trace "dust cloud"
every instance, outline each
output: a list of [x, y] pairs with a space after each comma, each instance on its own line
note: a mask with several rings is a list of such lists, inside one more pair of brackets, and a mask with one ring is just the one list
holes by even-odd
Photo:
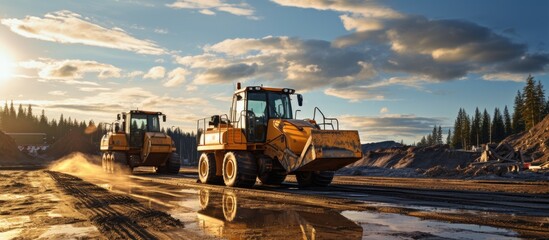
[[56, 171], [66, 173], [74, 175], [81, 177], [104, 178], [115, 178], [119, 180], [128, 178], [128, 176], [123, 174], [108, 174], [104, 172], [101, 166], [101, 160], [100, 156], [84, 154], [79, 152], [75, 152], [59, 159], [54, 162], [47, 168], [52, 171]]

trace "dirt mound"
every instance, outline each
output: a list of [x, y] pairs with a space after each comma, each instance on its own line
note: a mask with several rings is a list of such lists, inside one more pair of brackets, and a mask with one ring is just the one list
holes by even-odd
[[20, 152], [15, 142], [11, 137], [4, 133], [5, 132], [0, 131], [0, 165], [11, 164], [18, 163], [23, 161], [28, 160], [28, 157]]
[[405, 146], [401, 144], [394, 141], [382, 141], [384, 142], [379, 142], [363, 144], [361, 146], [362, 151], [364, 152], [373, 151], [381, 149], [390, 148], [397, 148]]
[[402, 147], [396, 148], [380, 149], [373, 151], [369, 151], [365, 153], [364, 158], [356, 162], [349, 166], [350, 167], [366, 166], [398, 169], [402, 168], [429, 169], [436, 166], [440, 166], [449, 169], [454, 169], [459, 166], [465, 166], [479, 156], [478, 153], [452, 150], [446, 145], [435, 145], [437, 146], [423, 147]]
[[79, 152], [87, 154], [96, 154], [99, 150], [99, 146], [92, 144], [90, 136], [82, 132], [76, 131], [70, 131], [70, 132], [58, 140], [52, 145], [47, 149], [46, 154], [50, 156], [55, 158], [59, 158], [65, 156], [74, 152]]
[[516, 149], [514, 150], [520, 151], [524, 154], [526, 163], [532, 161], [536, 165], [540, 165], [540, 164], [549, 162], [549, 114], [542, 121], [535, 125], [532, 129], [510, 136], [503, 140], [503, 142], [506, 142], [512, 145]]

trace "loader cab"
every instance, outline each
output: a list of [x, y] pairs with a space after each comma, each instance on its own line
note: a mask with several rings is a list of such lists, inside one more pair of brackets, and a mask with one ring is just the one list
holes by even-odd
[[231, 109], [231, 121], [239, 128], [243, 128], [248, 142], [265, 142], [267, 133], [267, 127], [270, 119], [293, 119], [292, 109], [290, 95], [296, 92], [292, 89], [267, 88], [263, 87], [246, 87], [235, 92]]
[[152, 112], [133, 110], [128, 113], [123, 114], [125, 128], [129, 141], [130, 147], [135, 148], [140, 148], [143, 146], [144, 138], [146, 132], [161, 132], [160, 123], [160, 116], [162, 116], [164, 122], [166, 117], [160, 112]]

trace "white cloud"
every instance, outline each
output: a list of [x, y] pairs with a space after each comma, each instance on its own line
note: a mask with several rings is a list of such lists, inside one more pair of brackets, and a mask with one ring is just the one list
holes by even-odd
[[126, 77], [131, 78], [135, 78], [141, 76], [145, 74], [143, 71], [133, 71], [129, 73], [126, 76]]
[[98, 87], [80, 87], [79, 90], [84, 92], [88, 92], [105, 91], [110, 91], [111, 89], [112, 88]]
[[389, 19], [400, 18], [404, 15], [390, 8], [378, 5], [371, 1], [365, 0], [309, 0], [305, 1], [285, 0], [271, 0], [271, 1], [283, 6], [295, 7], [302, 8], [308, 8], [320, 10], [327, 10], [352, 13], [363, 17], [378, 18], [384, 18]]
[[163, 86], [168, 87], [173, 87], [178, 86], [185, 82], [186, 78], [186, 74], [187, 76], [189, 73], [186, 69], [178, 67], [179, 68], [177, 68], [173, 70], [168, 73], [168, 78], [164, 84], [163, 85]]
[[157, 28], [153, 30], [155, 31], [153, 32], [160, 34], [168, 34], [168, 30], [167, 29]]
[[66, 91], [54, 90], [56, 91], [52, 91], [48, 92], [48, 94], [56, 96], [65, 96], [67, 92]]
[[147, 74], [145, 74], [143, 78], [148, 79], [146, 78], [155, 79], [159, 79], [164, 77], [165, 75], [165, 71], [166, 71], [164, 67], [160, 66], [155, 66], [150, 69]]
[[121, 69], [109, 64], [101, 63], [94, 61], [74, 59], [58, 60], [43, 58], [32, 60], [19, 63], [19, 66], [29, 69], [34, 69], [39, 70], [38, 75], [40, 78], [48, 80], [64, 80], [68, 83], [72, 80], [82, 79], [88, 73], [97, 73], [97, 77], [101, 79], [114, 78], [121, 78]]
[[508, 81], [521, 82], [525, 82], [527, 76], [526, 76], [523, 74], [502, 73], [501, 73], [492, 73], [488, 74], [484, 74], [482, 77], [482, 79], [490, 81]]
[[224, 0], [175, 0], [177, 1], [172, 3], [165, 5], [171, 8], [178, 9], [194, 9], [199, 11], [199, 13], [206, 15], [216, 15], [216, 11], [220, 11], [229, 13], [234, 15], [241, 16], [245, 16], [251, 19], [257, 19], [254, 15], [254, 10], [251, 6], [244, 2], [239, 3], [235, 4]]
[[383, 114], [385, 114], [389, 112], [389, 109], [387, 107], [383, 107], [380, 109], [380, 113]]
[[135, 38], [120, 28], [114, 27], [110, 29], [90, 22], [85, 18], [80, 15], [67, 10], [55, 12], [46, 14], [43, 18], [32, 16], [28, 16], [23, 19], [17, 19], [13, 18], [7, 19], [2, 19], [0, 22], [9, 27], [11, 31], [25, 37], [61, 43], [81, 44], [130, 51], [142, 54], [148, 54], [157, 55], [164, 54], [167, 52], [151, 40], [143, 40]]

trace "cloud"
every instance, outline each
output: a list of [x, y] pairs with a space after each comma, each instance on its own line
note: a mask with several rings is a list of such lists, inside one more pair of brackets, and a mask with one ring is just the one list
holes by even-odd
[[402, 14], [390, 8], [378, 5], [372, 1], [362, 0], [310, 0], [306, 1], [284, 0], [271, 0], [271, 1], [283, 6], [303, 8], [308, 8], [320, 10], [328, 10], [342, 12], [347, 12], [362, 16], [362, 17], [381, 18], [386, 18], [391, 19], [398, 18], [402, 17]]
[[94, 61], [74, 59], [58, 60], [43, 58], [39, 59], [33, 60], [18, 63], [20, 67], [31, 69], [39, 70], [38, 75], [41, 79], [48, 80], [63, 80], [67, 83], [74, 82], [74, 80], [82, 79], [88, 73], [97, 73], [97, 77], [100, 79], [115, 78], [121, 78], [121, 69], [109, 64], [101, 63]]
[[165, 5], [171, 8], [178, 9], [194, 9], [199, 11], [199, 13], [206, 15], [216, 15], [216, 11], [220, 11], [239, 16], [245, 16], [251, 19], [255, 19], [258, 18], [254, 16], [254, 10], [251, 6], [244, 2], [236, 4], [228, 3], [224, 0], [176, 0], [178, 1]]
[[47, 93], [54, 96], [62, 96], [66, 95], [67, 92], [66, 91], [54, 90], [56, 91], [51, 91]]
[[133, 71], [129, 73], [126, 76], [126, 77], [131, 78], [135, 78], [141, 76], [145, 74], [143, 71]]
[[373, 142], [389, 140], [393, 140], [398, 141], [402, 139], [408, 142], [415, 142], [423, 136], [431, 132], [434, 125], [439, 125], [445, 120], [441, 118], [427, 117], [421, 117], [413, 115], [397, 114], [374, 117], [360, 116], [343, 116], [337, 117], [342, 124], [342, 129], [354, 129], [358, 130], [360, 134], [361, 142]]
[[84, 92], [88, 92], [105, 91], [110, 91], [111, 89], [112, 88], [98, 87], [80, 87], [79, 90]]
[[390, 110], [386, 107], [383, 107], [380, 109], [380, 113], [383, 114], [390, 112], [388, 111]]
[[185, 82], [186, 78], [186, 74], [187, 75], [190, 73], [186, 69], [178, 67], [179, 68], [177, 68], [173, 70], [168, 73], [168, 78], [164, 84], [163, 85], [163, 86], [168, 87], [175, 87], [180, 85]]
[[321, 40], [304, 40], [284, 36], [278, 37], [269, 36], [261, 39], [247, 38], [228, 39], [212, 45], [204, 47], [204, 53], [194, 56], [176, 57], [176, 62], [190, 68], [195, 73], [192, 79], [194, 84], [225, 83], [231, 83], [235, 81], [245, 81], [251, 79], [261, 79], [279, 86], [291, 87], [301, 90], [309, 90], [329, 86], [347, 86], [358, 81], [367, 81], [373, 78], [377, 74], [372, 64], [368, 63], [369, 57], [366, 52], [351, 48], [335, 48], [331, 46], [330, 42]]
[[157, 66], [153, 67], [145, 74], [143, 78], [148, 79], [146, 78], [155, 79], [159, 79], [164, 77], [165, 75], [165, 71], [166, 71], [164, 67], [160, 66]]
[[168, 30], [167, 29], [157, 28], [153, 30], [155, 31], [153, 32], [160, 34], [168, 34]]
[[151, 40], [144, 40], [136, 38], [132, 36], [120, 28], [114, 27], [110, 29], [88, 21], [80, 15], [67, 10], [49, 13], [42, 18], [34, 16], [27, 16], [23, 19], [14, 19], [16, 18], [2, 19], [0, 22], [10, 28], [11, 31], [25, 37], [60, 43], [82, 44], [86, 45], [102, 47], [130, 51], [142, 54], [148, 54], [157, 55], [164, 54], [167, 52]]
[[523, 74], [502, 73], [501, 73], [493, 73], [489, 74], [486, 74], [482, 76], [482, 79], [490, 81], [508, 81], [521, 82], [525, 82], [526, 80], [526, 76]]

